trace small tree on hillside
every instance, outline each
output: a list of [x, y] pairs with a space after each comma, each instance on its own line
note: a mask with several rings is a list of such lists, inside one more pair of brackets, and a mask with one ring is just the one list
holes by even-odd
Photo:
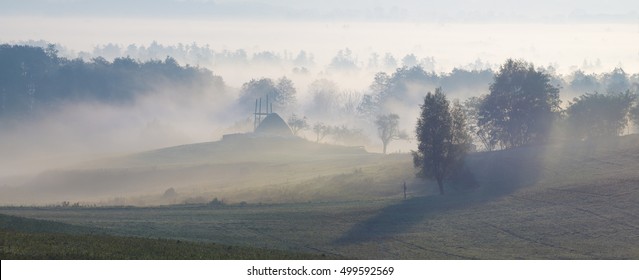
[[313, 127], [313, 131], [316, 135], [316, 142], [318, 142], [318, 143], [331, 132], [331, 127], [320, 122], [319, 123], [315, 123]]
[[396, 114], [390, 114], [378, 116], [375, 122], [378, 130], [378, 135], [382, 141], [383, 147], [383, 153], [386, 154], [388, 144], [393, 140], [406, 139], [409, 137], [407, 135], [404, 131], [400, 131], [398, 127], [399, 125], [399, 116]]
[[275, 85], [277, 91], [277, 95], [275, 95], [274, 101], [279, 105], [281, 110], [289, 110], [297, 103], [296, 96], [296, 90], [292, 81], [286, 77], [281, 77]]
[[309, 128], [306, 117], [300, 118], [295, 114], [292, 114], [290, 118], [289, 116], [288, 122], [287, 122], [293, 133], [293, 134], [297, 136], [298, 132], [305, 129]]
[[418, 143], [418, 150], [413, 152], [414, 165], [419, 169], [417, 176], [421, 178], [432, 178], [436, 180], [439, 188], [440, 194], [444, 194], [443, 184], [443, 180], [452, 175], [456, 171], [463, 166], [465, 156], [470, 146], [471, 141], [466, 128], [466, 119], [462, 107], [458, 103], [450, 109], [449, 103], [441, 88], [437, 88], [434, 94], [428, 92], [421, 107], [421, 113], [417, 123], [416, 131]]

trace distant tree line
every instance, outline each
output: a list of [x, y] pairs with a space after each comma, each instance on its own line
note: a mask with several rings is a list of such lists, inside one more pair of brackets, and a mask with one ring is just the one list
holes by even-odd
[[69, 59], [59, 56], [53, 44], [46, 48], [5, 44], [0, 46], [0, 118], [18, 118], [36, 115], [44, 110], [65, 103], [80, 101], [93, 101], [114, 104], [124, 104], [132, 102], [138, 96], [161, 90], [165, 87], [171, 89], [188, 88], [188, 92], [179, 92], [175, 94], [201, 93], [211, 90], [225, 90], [222, 78], [214, 75], [207, 69], [189, 66], [180, 66], [175, 59], [168, 57], [163, 60], [153, 60], [142, 62], [129, 58], [116, 58], [111, 62], [101, 57], [94, 58], [87, 62], [81, 59]]
[[457, 92], [469, 90], [474, 90], [484, 87], [489, 84], [494, 75], [493, 71], [489, 69], [485, 70], [467, 70], [455, 68], [449, 73], [444, 73], [438, 74], [426, 71], [420, 64], [415, 66], [398, 68], [391, 74], [384, 72], [380, 72], [376, 74], [367, 94], [363, 95], [360, 103], [357, 108], [358, 112], [362, 115], [375, 119], [378, 115], [383, 114], [391, 113], [392, 108], [392, 104], [399, 104], [410, 105], [418, 102], [424, 91], [431, 88], [441, 87], [449, 92]]
[[295, 114], [292, 114], [287, 121], [287, 123], [291, 129], [294, 135], [299, 135], [299, 132], [303, 130], [311, 129], [314, 136], [313, 140], [318, 143], [323, 140], [328, 136], [332, 137], [333, 142], [346, 145], [356, 145], [354, 144], [362, 145], [367, 143], [370, 141], [362, 129], [352, 128], [345, 125], [329, 125], [318, 121], [311, 126], [308, 122], [306, 117], [299, 117]]

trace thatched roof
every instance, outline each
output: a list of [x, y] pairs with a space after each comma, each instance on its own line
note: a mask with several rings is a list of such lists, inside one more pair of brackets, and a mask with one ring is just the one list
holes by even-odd
[[266, 117], [255, 130], [255, 133], [279, 136], [294, 136], [291, 130], [284, 120], [276, 113], [272, 113], [266, 116]]

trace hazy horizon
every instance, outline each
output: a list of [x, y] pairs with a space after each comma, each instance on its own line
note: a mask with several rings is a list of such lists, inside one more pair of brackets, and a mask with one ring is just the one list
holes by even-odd
[[[7, 17], [0, 19], [0, 25], [22, 27], [0, 31], [0, 43], [17, 43], [32, 40], [43, 40], [61, 45], [75, 52], [89, 52], [112, 43], [125, 50], [128, 45], [147, 46], [153, 43], [170, 46], [197, 44], [218, 51], [243, 49], [250, 55], [265, 51], [282, 55], [286, 53], [293, 54], [304, 51], [313, 55], [317, 64], [326, 66], [339, 50], [350, 49], [359, 66], [365, 66], [371, 54], [383, 55], [388, 52], [400, 60], [404, 55], [413, 54], [418, 57], [433, 57], [437, 63], [435, 72], [445, 72], [471, 64], [478, 60], [491, 65], [498, 65], [508, 58], [520, 58], [531, 62], [538, 66], [553, 66], [560, 74], [567, 74], [589, 63], [600, 65], [588, 72], [607, 72], [619, 66], [631, 74], [639, 71], [639, 25], [620, 23], [592, 24], [519, 23], [511, 24], [487, 23], [477, 24], [449, 23], [317, 22], [254, 21], [231, 20], [221, 21], [208, 20], [69, 18]], [[211, 68], [211, 64], [201, 66]], [[612, 49], [611, 42], [616, 44]]]
[[326, 65], [339, 50], [350, 49], [358, 62], [365, 64], [372, 53], [392, 53], [397, 59], [411, 53], [419, 57], [433, 57], [437, 63], [435, 72], [443, 72], [472, 63], [479, 59], [487, 64], [499, 65], [507, 58], [521, 58], [543, 67], [551, 65], [560, 73], [566, 74], [588, 63], [600, 62], [595, 72], [605, 72], [621, 66], [631, 74], [639, 71], [639, 2], [622, 0], [603, 3], [599, 1], [580, 1], [578, 7], [571, 1], [541, 1], [518, 3], [502, 0], [482, 1], [460, 0], [425, 3], [413, 0], [341, 1], [300, 1], [282, 0], [270, 1], [144, 0], [134, 1], [54, 0], [28, 0], [24, 1], [0, 1], [0, 26], [11, 27], [0, 29], [0, 42], [8, 43], [32, 40], [44, 40], [62, 45], [76, 52], [90, 52], [97, 47], [109, 44], [117, 44], [124, 48], [131, 44], [148, 45], [154, 42], [165, 45], [196, 44], [216, 50], [246, 50], [249, 54], [268, 51], [280, 54], [305, 51], [313, 54], [317, 64]]

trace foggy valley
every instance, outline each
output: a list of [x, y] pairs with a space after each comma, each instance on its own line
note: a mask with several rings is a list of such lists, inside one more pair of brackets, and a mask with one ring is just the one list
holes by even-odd
[[[441, 2], [432, 10], [417, 1], [327, 3], [204, 1], [138, 1], [120, 15], [127, 1], [115, 1], [110, 8], [91, 1], [30, 1], [26, 4], [0, 4], [0, 26], [12, 26], [0, 29], [0, 230], [16, 250], [2, 248], [1, 258], [47, 258], [46, 248], [30, 248], [10, 234], [21, 233], [37, 244], [37, 234], [69, 234], [69, 240], [96, 233], [125, 238], [166, 238], [201, 244], [226, 244], [242, 248], [231, 259], [246, 258], [250, 251], [263, 258], [456, 259], [637, 259], [639, 255], [639, 36], [636, 3], [617, 1], [631, 9], [604, 7], [583, 11], [559, 2], [552, 13], [546, 11], [553, 1], [543, 1], [526, 13], [498, 0], [482, 6], [475, 1], [458, 10]], [[84, 258], [61, 252], [53, 258]]]

